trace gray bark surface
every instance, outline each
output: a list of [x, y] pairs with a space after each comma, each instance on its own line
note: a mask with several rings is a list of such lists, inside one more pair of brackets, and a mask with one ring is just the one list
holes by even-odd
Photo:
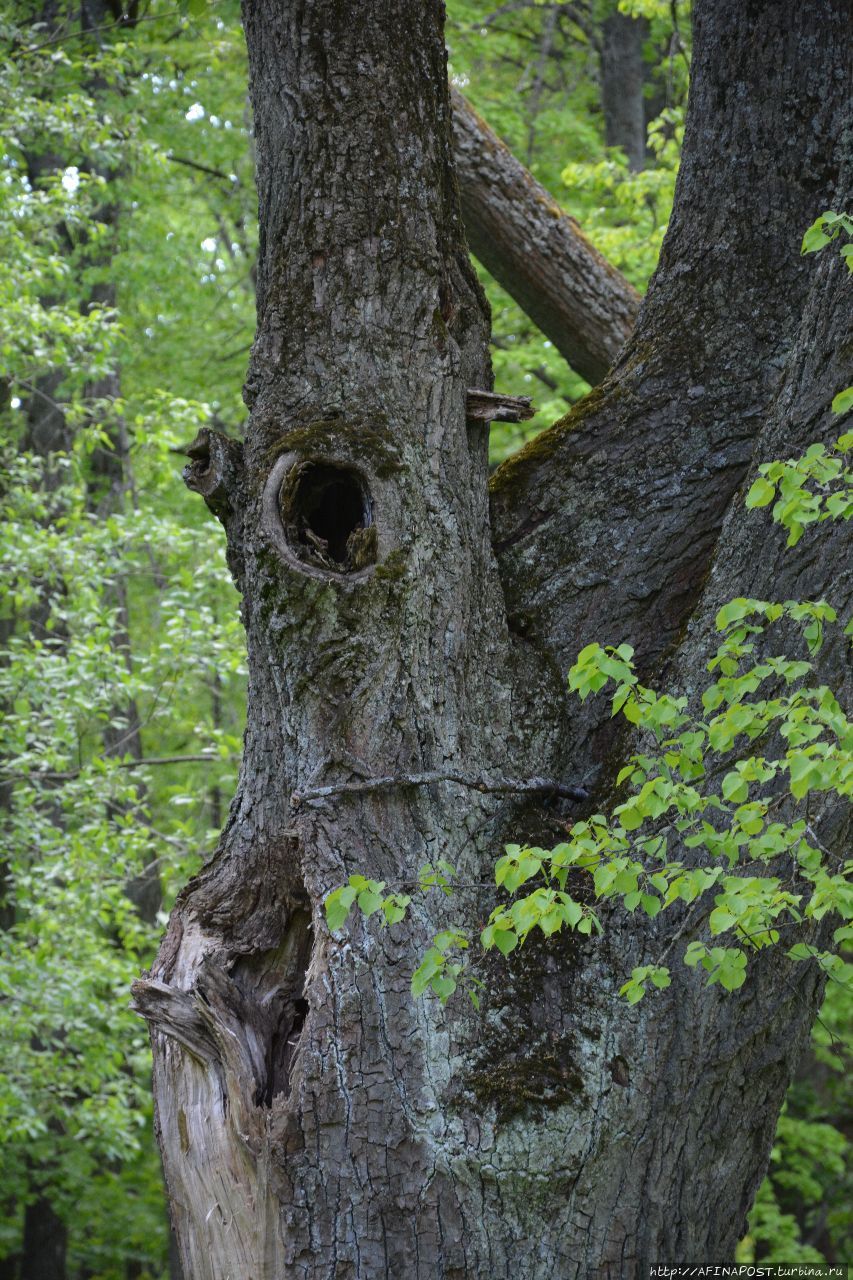
[[[185, 1273], [192, 1280], [328, 1280], [640, 1277], [654, 1263], [730, 1261], [769, 1152], [775, 1121], [821, 993], [818, 974], [767, 954], [736, 996], [709, 990], [673, 956], [673, 987], [629, 1009], [616, 993], [634, 965], [654, 961], [686, 921], [668, 913], [653, 926], [614, 913], [601, 940], [559, 938], [477, 966], [487, 988], [483, 1011], [409, 996], [416, 953], [437, 927], [482, 921], [490, 896], [419, 901], [414, 923], [384, 931], [358, 919], [330, 937], [321, 901], [354, 870], [403, 888], [424, 862], [447, 857], [470, 884], [486, 879], [503, 837], [553, 843], [580, 803], [567, 797], [586, 772], [598, 776], [599, 803], [628, 747], [566, 698], [564, 671], [585, 642], [633, 640], [646, 673], [669, 661], [672, 680], [697, 681], [698, 645], [718, 600], [741, 592], [742, 570], [770, 594], [811, 590], [809, 553], [786, 559], [761, 518], [728, 507], [754, 456], [798, 432], [825, 432], [844, 282], [837, 259], [816, 270], [791, 251], [804, 227], [838, 195], [839, 119], [847, 105], [846, 3], [707, 0], [696, 8], [696, 65], [682, 175], [662, 261], [633, 337], [603, 388], [494, 477], [489, 528], [485, 425], [465, 417], [468, 390], [489, 390], [487, 313], [465, 252], [452, 160], [440, 7], [433, 3], [244, 2], [256, 125], [261, 228], [257, 338], [245, 391], [251, 414], [244, 446], [209, 432], [194, 443], [186, 478], [226, 527], [231, 566], [242, 593], [251, 674], [241, 783], [216, 854], [180, 896], [154, 970], [135, 986], [136, 1005], [152, 1023], [158, 1129]], [[564, 798], [477, 788], [475, 780], [560, 780]], [[821, 551], [824, 578], [840, 568], [840, 541], [832, 534]]]
[[617, 270], [587, 241], [576, 221], [561, 208], [457, 91], [452, 91], [455, 160], [465, 227], [470, 249], [558, 349], [570, 365], [593, 384], [600, 382], [631, 331], [639, 305], [639, 295]]

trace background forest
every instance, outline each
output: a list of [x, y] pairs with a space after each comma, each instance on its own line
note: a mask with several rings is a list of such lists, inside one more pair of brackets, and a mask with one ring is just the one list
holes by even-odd
[[[239, 436], [245, 412], [240, 393], [254, 328], [256, 202], [245, 52], [235, 0], [114, 4], [88, 0], [80, 7], [2, 2], [0, 90], [0, 498], [3, 518], [0, 626], [0, 1280], [149, 1280], [176, 1274], [153, 1130], [147, 1029], [129, 1009], [130, 981], [150, 962], [174, 897], [217, 840], [237, 776], [244, 711], [244, 638], [219, 528], [180, 484], [181, 450], [205, 423]], [[449, 0], [447, 36], [452, 80], [609, 260], [642, 292], [654, 268], [672, 200], [690, 63], [690, 6], [680, 0], [577, 0]], [[850, 1184], [844, 1170], [851, 1102], [850, 1072], [836, 1033], [849, 1019], [850, 996], [833, 983], [778, 1129], [772, 1162], [740, 1250], [742, 1262], [841, 1262], [850, 1256]], [[562, 415], [589, 387], [484, 270], [492, 312], [496, 389], [533, 398], [539, 410], [530, 423], [492, 427], [494, 462]], [[613, 45], [636, 50], [642, 71], [632, 96]]]

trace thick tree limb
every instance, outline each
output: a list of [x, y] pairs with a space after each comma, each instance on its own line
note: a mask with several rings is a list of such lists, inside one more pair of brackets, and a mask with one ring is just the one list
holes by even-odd
[[[839, 0], [827, 6], [762, 4], [757, 11], [729, 3], [737, 23], [728, 34], [725, 59], [703, 32], [714, 21], [712, 5], [700, 10], [683, 161], [673, 213], [659, 265], [630, 341], [608, 380], [552, 428], [499, 468], [492, 479], [493, 532], [513, 630], [541, 644], [564, 673], [581, 647], [591, 641], [632, 642], [646, 671], [673, 646], [700, 594], [727, 506], [743, 477], [796, 335], [814, 272], [813, 261], [799, 256], [800, 233], [822, 209], [833, 207], [844, 135], [839, 123], [850, 111], [849, 61], [843, 35], [849, 9]], [[577, 740], [564, 739], [569, 760], [584, 741], [593, 716], [608, 717], [592, 698], [575, 720]], [[772, 83], [773, 103], [763, 102]]]
[[566, 214], [458, 92], [452, 92], [455, 153], [464, 220], [470, 249], [556, 347], [572, 367], [594, 384], [601, 380], [631, 331], [639, 305], [639, 295], [585, 238], [573, 218]]

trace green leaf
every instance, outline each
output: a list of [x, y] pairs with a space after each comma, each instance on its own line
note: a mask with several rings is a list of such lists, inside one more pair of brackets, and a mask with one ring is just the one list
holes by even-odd
[[722, 907], [719, 907], [711, 912], [709, 924], [712, 935], [718, 935], [730, 929], [736, 922], [736, 917], [729, 911]]
[[571, 898], [566, 895], [562, 905], [562, 914], [568, 924], [573, 928], [577, 926], [583, 915], [583, 910], [582, 906]]
[[325, 903], [325, 908], [327, 923], [331, 932], [337, 931], [343, 924], [347, 918], [356, 896], [356, 890], [352, 885], [347, 885], [336, 890], [329, 894]]
[[626, 832], [637, 830], [643, 823], [645, 817], [638, 810], [635, 803], [627, 803], [624, 805], [617, 806], [614, 812], [617, 815], [622, 826]]
[[827, 215], [821, 214], [804, 234], [801, 249], [802, 255], [818, 252], [824, 248], [833, 238], [825, 232], [823, 228]]
[[380, 894], [370, 889], [365, 889], [358, 897], [358, 905], [363, 914], [367, 918], [380, 908], [382, 904], [382, 899]]
[[733, 991], [741, 987], [745, 981], [747, 960], [746, 956], [742, 951], [734, 949], [726, 949], [725, 956], [719, 970], [719, 981], [726, 990]]
[[775, 486], [763, 477], [759, 477], [754, 481], [747, 494], [745, 504], [747, 508], [758, 508], [766, 506], [775, 499], [776, 491]]
[[797, 799], [803, 799], [820, 779], [822, 761], [810, 755], [803, 753], [788, 753], [788, 760], [790, 787], [791, 794]]
[[740, 803], [748, 798], [748, 785], [741, 774], [733, 771], [725, 775], [722, 784], [722, 793], [724, 798], [735, 803]]
[[[850, 387], [836, 394], [832, 401], [831, 408], [833, 414], [839, 415], [844, 414], [853, 409], [853, 387]], [[852, 248], [853, 246], [847, 246]]]
[[399, 923], [405, 918], [411, 899], [408, 895], [398, 895], [394, 894], [389, 896], [381, 903], [381, 908], [388, 925]]
[[514, 930], [504, 929], [495, 929], [493, 937], [495, 944], [505, 957], [518, 945], [518, 936]]
[[430, 983], [431, 990], [438, 996], [444, 1005], [451, 994], [456, 990], [457, 984], [455, 979], [448, 975], [434, 977]]
[[422, 995], [435, 976], [441, 972], [445, 965], [445, 957], [433, 947], [427, 950], [421, 963], [413, 973], [411, 981], [411, 994], [416, 997]]

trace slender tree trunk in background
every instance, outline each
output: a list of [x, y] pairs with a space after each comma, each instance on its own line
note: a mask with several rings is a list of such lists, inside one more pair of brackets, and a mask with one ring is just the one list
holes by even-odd
[[[130, 459], [129, 440], [125, 421], [108, 407], [106, 429], [110, 446], [100, 445], [93, 450], [91, 462], [92, 475], [87, 494], [88, 505], [102, 517], [121, 511], [128, 502], [130, 483]], [[140, 714], [135, 699], [130, 698], [115, 707], [103, 731], [103, 752], [105, 757], [126, 757], [141, 761], [143, 754]], [[156, 857], [127, 883], [125, 891], [144, 922], [154, 924], [162, 902], [162, 892]], [[112, 638], [113, 649], [122, 655], [128, 671], [132, 669], [132, 657], [126, 580], [116, 574], [105, 587], [105, 601], [115, 609], [115, 627]], [[120, 372], [115, 370], [85, 387], [85, 396], [93, 402], [103, 401], [113, 407], [121, 397]], [[117, 291], [114, 283], [99, 288], [91, 303], [109, 307], [115, 307]], [[112, 208], [102, 211], [101, 221], [114, 225], [119, 211]]]
[[466, 235], [472, 252], [557, 348], [569, 364], [592, 384], [601, 380], [631, 331], [640, 301], [635, 289], [589, 244], [574, 219], [567, 215], [458, 92], [452, 91], [455, 156]]
[[66, 1269], [67, 1228], [55, 1212], [47, 1199], [40, 1197], [26, 1208], [23, 1249], [20, 1274], [20, 1280], [64, 1280]]
[[[6, 1260], [8, 1280], [66, 1280], [67, 1229], [52, 1207], [48, 1198], [39, 1192], [23, 1209], [23, 1236], [20, 1253]], [[68, 431], [65, 417], [51, 395], [59, 381], [58, 377], [41, 379], [39, 387], [34, 387], [26, 406], [26, 425], [22, 448], [45, 458], [68, 447]], [[4, 854], [0, 854], [0, 930], [9, 930], [15, 924], [14, 878]], [[46, 634], [45, 625], [51, 609], [49, 596], [43, 595], [39, 602], [27, 612], [25, 623], [34, 639], [43, 640]], [[13, 804], [14, 782], [0, 779], [0, 847], [5, 847], [3, 827]], [[23, 619], [13, 614], [0, 624], [0, 646], [4, 646]], [[44, 484], [47, 491], [53, 491], [59, 482], [59, 472], [47, 465], [44, 472]], [[43, 1185], [34, 1173], [30, 1186], [34, 1188]]]
[[[489, 528], [484, 431], [465, 417], [466, 389], [488, 386], [486, 314], [463, 247], [453, 174], [439, 4], [244, 3], [255, 113], [261, 230], [257, 337], [245, 394], [252, 410], [244, 446], [202, 432], [185, 475], [226, 527], [231, 566], [243, 594], [251, 679], [241, 782], [216, 855], [179, 898], [154, 971], [135, 985], [136, 1004], [152, 1023], [158, 1129], [185, 1271], [194, 1280], [438, 1277], [635, 1277], [668, 1260], [729, 1262], [766, 1162], [779, 1108], [821, 995], [818, 975], [765, 952], [741, 993], [723, 996], [677, 962], [670, 989], [629, 1009], [617, 992], [633, 965], [654, 961], [685, 920], [667, 914], [652, 925], [614, 914], [601, 941], [562, 937], [477, 966], [487, 988], [483, 1009], [411, 999], [408, 980], [416, 953], [437, 926], [482, 921], [483, 897], [418, 902], [415, 922], [383, 932], [359, 919], [333, 938], [324, 924], [323, 896], [355, 870], [402, 887], [426, 860], [449, 858], [467, 883], [484, 880], [505, 836], [555, 842], [571, 812], [564, 802], [522, 803], [446, 781], [406, 784], [413, 773], [489, 779], [599, 775], [596, 803], [605, 803], [619, 759], [603, 707], [567, 703], [563, 673], [588, 639], [634, 643], [644, 676], [664, 667], [686, 685], [702, 678], [699, 644], [718, 601], [741, 588], [811, 595], [814, 563], [786, 558], [759, 518], [730, 505], [754, 454], [830, 431], [826, 409], [841, 367], [834, 357], [845, 279], [836, 255], [815, 268], [796, 254], [801, 229], [839, 196], [840, 124], [849, 108], [846, 0], [708, 0], [696, 6], [694, 75], [682, 173], [664, 253], [634, 334], [605, 386], [494, 476]], [[401, 784], [291, 803], [294, 792], [390, 775]], [[844, 564], [839, 538], [822, 543], [818, 587]], [[840, 682], [839, 651], [828, 648], [824, 673]], [[846, 574], [835, 597], [850, 600]]]
[[604, 113], [606, 145], [621, 148], [626, 154], [630, 168], [635, 171], [644, 169], [646, 157], [646, 126], [644, 92], [646, 70], [643, 55], [643, 45], [649, 31], [646, 19], [628, 17], [615, 8], [603, 21], [600, 62], [602, 107]]

